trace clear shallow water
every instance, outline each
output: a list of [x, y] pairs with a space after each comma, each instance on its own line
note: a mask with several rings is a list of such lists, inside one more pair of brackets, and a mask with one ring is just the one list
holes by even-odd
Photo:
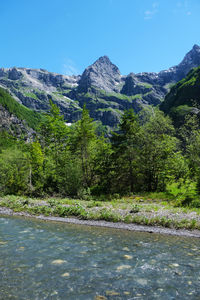
[[[200, 239], [176, 237], [101, 228], [44, 222], [36, 220], [13, 217], [0, 217], [0, 299], [36, 299], [40, 300], [45, 299], [82, 299], [86, 300], [93, 299], [200, 299]], [[97, 298], [101, 295], [106, 298]]]

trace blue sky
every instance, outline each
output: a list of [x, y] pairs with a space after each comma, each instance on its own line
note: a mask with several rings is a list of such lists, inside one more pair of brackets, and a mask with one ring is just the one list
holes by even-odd
[[72, 0], [0, 0], [0, 26], [1, 30], [0, 67], [20, 67], [43, 68], [53, 72], [64, 74], [81, 74], [86, 67], [91, 64], [99, 57], [103, 55], [108, 55], [112, 62], [116, 64], [124, 75], [134, 72], [152, 71], [156, 72], [170, 67], [179, 63], [187, 52], [196, 44], [200, 45], [200, 0]]

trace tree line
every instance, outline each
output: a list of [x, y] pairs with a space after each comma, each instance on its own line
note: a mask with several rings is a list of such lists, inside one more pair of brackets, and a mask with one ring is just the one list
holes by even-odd
[[[200, 137], [199, 122], [196, 115], [191, 115], [186, 118], [183, 127], [175, 129], [170, 118], [157, 108], [139, 118], [132, 110], [125, 111], [121, 119], [118, 130], [111, 133], [108, 138], [98, 133], [97, 124], [90, 118], [88, 109], [84, 105], [81, 119], [71, 126], [67, 126], [57, 106], [51, 102], [51, 111], [39, 124], [37, 136], [33, 141], [26, 143], [21, 139], [16, 139], [5, 132], [0, 132], [0, 194], [12, 194], [38, 196], [58, 195], [83, 198], [90, 195], [97, 196], [115, 194], [125, 195], [142, 192], [165, 191], [171, 192], [175, 198], [178, 194], [186, 192], [181, 204], [192, 202], [193, 196], [197, 197], [200, 190]], [[200, 206], [199, 201], [195, 200], [196, 206]]]

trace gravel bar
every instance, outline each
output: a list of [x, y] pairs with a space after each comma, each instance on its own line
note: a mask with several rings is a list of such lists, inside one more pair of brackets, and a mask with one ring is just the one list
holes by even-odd
[[128, 224], [120, 222], [115, 222], [117, 223], [112, 222], [102, 221], [86, 220], [82, 220], [75, 218], [62, 217], [46, 216], [41, 215], [37, 216], [28, 214], [29, 213], [21, 212], [13, 212], [13, 210], [4, 207], [0, 207], [0, 215], [13, 216], [22, 216], [46, 221], [50, 221], [67, 223], [81, 225], [112, 228], [132, 231], [143, 232], [172, 235], [179, 236], [200, 238], [200, 231], [198, 230], [186, 230], [182, 229], [178, 230], [174, 229], [155, 226], [146, 226], [134, 224]]

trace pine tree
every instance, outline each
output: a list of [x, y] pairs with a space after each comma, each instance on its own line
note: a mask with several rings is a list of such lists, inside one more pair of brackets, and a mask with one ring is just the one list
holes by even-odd
[[92, 160], [92, 155], [93, 157], [97, 136], [96, 138], [95, 127], [93, 120], [89, 115], [89, 111], [86, 109], [86, 105], [84, 105], [83, 108], [81, 120], [80, 119], [77, 123], [76, 129], [75, 144], [76, 150], [79, 154], [81, 159], [82, 170], [83, 176], [83, 182], [85, 187], [89, 187], [91, 183], [93, 175]]
[[122, 117], [122, 120], [119, 126], [119, 133], [113, 133], [112, 140], [111, 138], [114, 153], [113, 157], [115, 168], [115, 174], [116, 178], [115, 178], [117, 185], [121, 189], [129, 190], [130, 192], [134, 192], [134, 187], [136, 183], [136, 173], [137, 163], [139, 151], [140, 129], [138, 119], [134, 113], [132, 109], [125, 111]]

